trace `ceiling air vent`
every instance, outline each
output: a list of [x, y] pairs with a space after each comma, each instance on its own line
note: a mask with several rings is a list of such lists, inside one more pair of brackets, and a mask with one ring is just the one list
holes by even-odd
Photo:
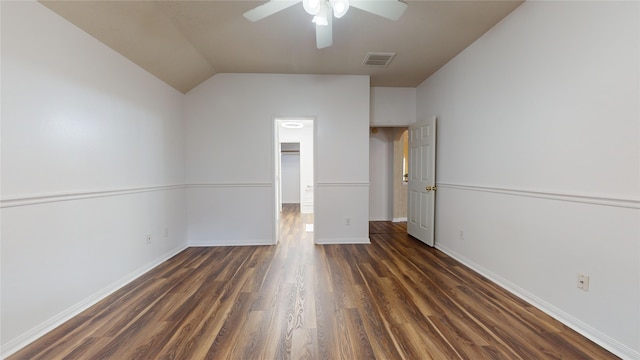
[[396, 54], [397, 53], [395, 53], [368, 52], [366, 55], [362, 65], [364, 66], [377, 67], [387, 67], [390, 63]]

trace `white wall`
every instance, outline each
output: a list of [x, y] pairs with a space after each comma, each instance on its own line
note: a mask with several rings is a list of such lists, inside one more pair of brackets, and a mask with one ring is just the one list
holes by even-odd
[[[183, 181], [182, 95], [36, 2], [3, 2], [1, 6], [2, 95], [1, 154], [2, 187], [1, 272], [1, 343], [3, 356], [37, 337], [101, 297], [184, 248], [186, 244], [186, 226]], [[146, 245], [146, 234], [152, 235], [152, 244]]]
[[[438, 116], [437, 214], [436, 241], [438, 247], [502, 284], [624, 358], [640, 359], [640, 224], [639, 3], [635, 2], [536, 2], [525, 3], [417, 88], [418, 118]], [[589, 274], [591, 282], [589, 293], [576, 288], [577, 273]], [[464, 230], [464, 239], [459, 238], [460, 230]]]
[[371, 115], [370, 122], [371, 126], [407, 126], [416, 122], [416, 88], [400, 88], [378, 87], [374, 87], [370, 89], [371, 105]]
[[[186, 94], [186, 180], [189, 184], [188, 195], [189, 243], [196, 245], [250, 244], [274, 244], [273, 135], [274, 118], [313, 118], [316, 132], [315, 175], [315, 242], [368, 242], [368, 175], [369, 78], [365, 76], [333, 76], [254, 74], [218, 74]], [[228, 153], [228, 148], [239, 149], [232, 154]], [[346, 218], [350, 218], [350, 225], [346, 225]]]

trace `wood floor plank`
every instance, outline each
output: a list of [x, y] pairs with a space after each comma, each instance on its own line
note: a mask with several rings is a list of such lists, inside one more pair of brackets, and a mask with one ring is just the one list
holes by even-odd
[[368, 336], [372, 339], [371, 344], [377, 357], [383, 359], [397, 359], [401, 357], [397, 347], [397, 343], [393, 335], [389, 330], [388, 322], [383, 318], [372, 301], [372, 297], [370, 292], [364, 285], [356, 288], [359, 294], [360, 303], [358, 307], [364, 327]]
[[292, 343], [296, 293], [294, 284], [283, 284], [279, 289], [278, 301], [273, 303], [271, 311], [272, 315], [269, 322], [269, 334], [266, 340], [266, 350], [267, 358], [279, 359], [288, 358], [291, 351]]
[[315, 328], [298, 328], [294, 330], [292, 342], [291, 359], [303, 359], [305, 360], [318, 359], [319, 357], [317, 345], [317, 334]]
[[247, 316], [246, 320], [243, 325], [235, 342], [233, 349], [228, 358], [237, 359], [265, 359], [267, 358], [264, 352], [266, 340], [268, 335], [269, 328], [268, 324], [272, 316], [269, 311], [250, 311]]
[[339, 359], [339, 347], [340, 339], [338, 338], [337, 309], [335, 302], [333, 293], [324, 291], [316, 291], [316, 313], [318, 317], [317, 320], [317, 339], [320, 359]]
[[313, 232], [307, 231], [306, 224], [313, 224], [313, 214], [300, 214], [299, 205], [284, 204], [278, 245], [245, 247], [188, 248], [11, 356], [7, 360], [110, 359], [390, 359], [492, 359], [581, 359], [609, 360], [617, 357], [443, 253], [427, 246], [406, 234], [406, 223], [369, 222], [371, 245], [313, 245]]
[[371, 340], [373, 340], [366, 332], [362, 319], [358, 310], [354, 308], [348, 309], [341, 309], [342, 324], [344, 324], [342, 336], [341, 335], [343, 348], [348, 346], [350, 351], [347, 353], [345, 352], [342, 358], [351, 359], [371, 359], [375, 358], [375, 354], [371, 345]]
[[64, 357], [76, 347], [80, 346], [86, 339], [84, 332], [88, 327], [88, 321], [90, 318], [82, 316], [78, 316], [71, 319], [56, 329], [58, 331], [48, 333], [31, 346], [24, 350], [24, 358], [37, 360], [41, 359], [58, 358]]

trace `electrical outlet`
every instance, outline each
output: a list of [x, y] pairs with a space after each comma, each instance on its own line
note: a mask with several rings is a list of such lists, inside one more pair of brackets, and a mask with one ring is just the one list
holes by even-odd
[[347, 217], [345, 221], [345, 225], [348, 226], [352, 225], [351, 224], [351, 219]]
[[168, 238], [169, 234], [169, 229], [170, 228], [166, 227], [164, 229], [164, 237], [167, 238]]
[[464, 229], [460, 229], [459, 232], [459, 238], [460, 240], [464, 240], [465, 238]]
[[579, 274], [577, 276], [577, 287], [585, 291], [589, 291], [589, 275]]
[[150, 243], [151, 245], [152, 237], [149, 233], [149, 235], [147, 235], [146, 239], [146, 243], [149, 245]]

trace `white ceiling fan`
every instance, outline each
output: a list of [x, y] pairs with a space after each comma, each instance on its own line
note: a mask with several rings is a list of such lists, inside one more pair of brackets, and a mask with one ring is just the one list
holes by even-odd
[[253, 22], [260, 20], [299, 3], [302, 2], [306, 12], [314, 16], [312, 21], [316, 25], [316, 42], [318, 50], [332, 45], [332, 23], [333, 17], [339, 18], [345, 15], [350, 6], [357, 8], [391, 20], [398, 20], [407, 8], [407, 4], [399, 0], [270, 0], [270, 1], [244, 13], [243, 16]]

